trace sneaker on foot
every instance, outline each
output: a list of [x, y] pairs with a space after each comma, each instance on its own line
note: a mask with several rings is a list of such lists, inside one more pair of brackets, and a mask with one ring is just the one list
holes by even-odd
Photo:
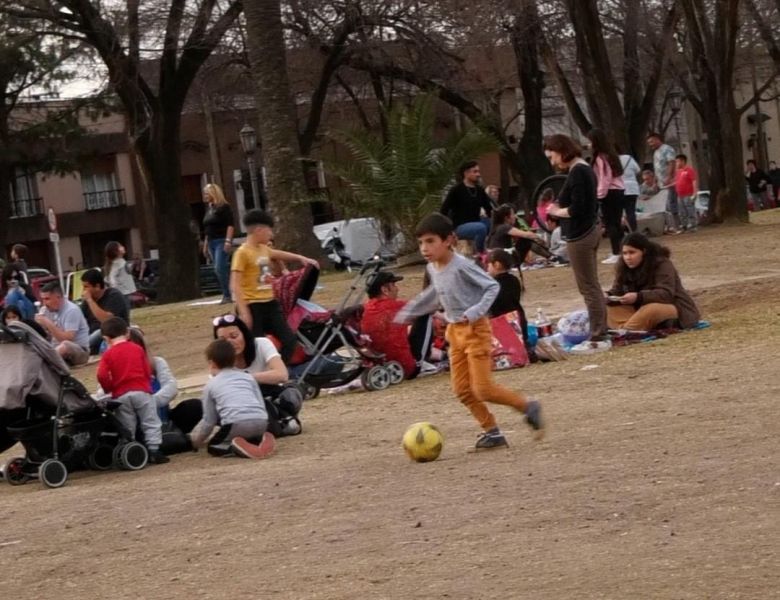
[[162, 464], [169, 463], [170, 459], [163, 453], [159, 450], [150, 450], [149, 453], [149, 457], [148, 462], [151, 464]]
[[478, 439], [475, 446], [477, 450], [484, 449], [493, 449], [503, 447], [508, 447], [508, 444], [505, 438], [498, 428], [494, 428], [481, 434]]
[[614, 254], [612, 254], [608, 256], [608, 257], [601, 261], [601, 264], [615, 264], [619, 261], [619, 256]]
[[241, 437], [232, 438], [231, 447], [237, 455], [245, 458], [256, 459], [266, 458], [272, 454], [275, 448], [275, 438], [271, 433], [265, 432], [260, 444], [254, 444]]
[[541, 415], [541, 404], [536, 400], [529, 400], [526, 407], [525, 416], [526, 423], [534, 430], [534, 438], [538, 440], [542, 438], [544, 434], [544, 427]]

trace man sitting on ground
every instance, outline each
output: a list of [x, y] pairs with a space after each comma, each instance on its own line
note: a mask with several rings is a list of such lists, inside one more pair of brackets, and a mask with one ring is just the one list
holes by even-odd
[[[481, 175], [479, 164], [475, 161], [468, 161], [461, 166], [459, 170], [461, 182], [453, 186], [448, 193], [441, 207], [440, 212], [452, 220], [458, 239], [473, 240], [476, 252], [482, 252], [485, 248], [485, 243], [490, 227], [490, 217], [492, 213], [492, 205], [489, 197], [480, 185]], [[480, 217], [483, 210], [486, 217]]]
[[63, 296], [63, 291], [58, 282], [54, 281], [44, 285], [41, 290], [41, 301], [43, 305], [40, 314], [35, 316], [35, 321], [48, 332], [59, 354], [68, 364], [76, 366], [87, 363], [89, 358], [89, 328], [86, 320], [79, 307]]
[[404, 324], [393, 323], [395, 316], [406, 303], [398, 299], [399, 291], [396, 284], [404, 278], [389, 271], [379, 271], [368, 281], [366, 290], [369, 298], [365, 303], [361, 324], [361, 332], [369, 336], [371, 340], [371, 348], [385, 355], [388, 361], [396, 361], [402, 365], [406, 379], [413, 379], [420, 373], [421, 367], [430, 347], [432, 336], [432, 325], [430, 315], [414, 320], [410, 332]]
[[118, 317], [130, 324], [130, 309], [128, 301], [122, 293], [117, 289], [106, 287], [103, 275], [99, 269], [91, 269], [84, 272], [81, 277], [83, 288], [81, 309], [87, 322], [89, 330], [89, 353], [95, 355], [99, 353], [102, 340], [102, 336], [100, 328], [101, 324], [111, 317]]

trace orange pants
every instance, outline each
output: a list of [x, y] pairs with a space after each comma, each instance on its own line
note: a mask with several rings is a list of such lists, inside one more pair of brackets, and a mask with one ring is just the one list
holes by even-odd
[[446, 335], [449, 345], [450, 366], [453, 391], [459, 399], [469, 410], [485, 432], [496, 426], [496, 419], [484, 403], [489, 402], [511, 406], [523, 412], [526, 408], [526, 399], [522, 394], [511, 391], [493, 382], [492, 377], [493, 362], [491, 357], [492, 345], [492, 331], [488, 317], [484, 317], [472, 323], [457, 323], [448, 325]]
[[637, 309], [630, 305], [607, 306], [607, 319], [609, 327], [615, 329], [625, 329], [631, 331], [647, 331], [664, 321], [678, 318], [678, 311], [674, 305], [661, 303], [649, 303]]

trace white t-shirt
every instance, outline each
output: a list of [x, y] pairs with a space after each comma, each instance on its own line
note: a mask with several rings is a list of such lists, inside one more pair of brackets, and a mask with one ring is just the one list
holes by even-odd
[[620, 155], [620, 160], [624, 171], [623, 175], [624, 183], [625, 195], [629, 196], [630, 195], [637, 196], [640, 194], [639, 181], [638, 179], [641, 172], [641, 168], [631, 155]]
[[255, 338], [256, 357], [254, 361], [244, 369], [247, 373], [254, 374], [268, 370], [268, 363], [275, 357], [281, 356], [280, 355], [273, 343], [268, 339], [264, 337]]

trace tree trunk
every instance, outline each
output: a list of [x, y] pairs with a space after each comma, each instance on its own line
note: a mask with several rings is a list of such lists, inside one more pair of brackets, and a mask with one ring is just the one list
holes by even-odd
[[511, 34], [512, 43], [516, 59], [517, 72], [523, 97], [524, 118], [524, 129], [518, 147], [518, 154], [524, 164], [520, 184], [527, 202], [535, 201], [531, 196], [537, 184], [552, 172], [551, 166], [543, 151], [543, 97], [545, 86], [544, 72], [540, 68], [539, 54], [543, 35], [537, 7], [535, 0], [522, 0], [520, 13], [516, 18]]
[[148, 135], [137, 139], [136, 149], [142, 159], [150, 189], [160, 257], [160, 271], [163, 276], [158, 289], [158, 299], [161, 303], [199, 297], [198, 262], [197, 247], [190, 228], [191, 214], [183, 199], [180, 158], [180, 112], [178, 108], [157, 111]]
[[10, 225], [11, 201], [10, 188], [12, 181], [12, 167], [4, 162], [0, 158], [0, 254], [4, 254], [5, 248], [9, 241], [8, 237], [9, 235]]
[[303, 183], [303, 166], [300, 160], [300, 150], [297, 135], [297, 120], [296, 109], [290, 91], [280, 5], [280, 0], [255, 0], [246, 4], [245, 9], [249, 56], [256, 85], [256, 102], [258, 115], [259, 135], [263, 144], [263, 155], [267, 172], [267, 182], [270, 207], [277, 221], [277, 239], [279, 248], [318, 258], [322, 252], [313, 231], [313, 220], [307, 192]]
[[590, 116], [595, 126], [605, 130], [619, 148], [629, 148], [629, 143], [625, 119], [612, 72], [609, 56], [604, 38], [596, 0], [566, 0], [572, 25], [575, 31], [575, 38], [578, 62], [582, 73], [583, 87]]
[[710, 218], [718, 223], [727, 220], [748, 221], [744, 174], [742, 170], [742, 145], [740, 129], [740, 118], [733, 95], [734, 60], [739, 23], [739, 0], [723, 0], [717, 4], [714, 17], [709, 14], [703, 4], [695, 0], [682, 0], [681, 4], [685, 17], [688, 31], [690, 48], [687, 55], [696, 93], [690, 100], [702, 118], [705, 130], [708, 134], [710, 157], [710, 179], [711, 203]]

